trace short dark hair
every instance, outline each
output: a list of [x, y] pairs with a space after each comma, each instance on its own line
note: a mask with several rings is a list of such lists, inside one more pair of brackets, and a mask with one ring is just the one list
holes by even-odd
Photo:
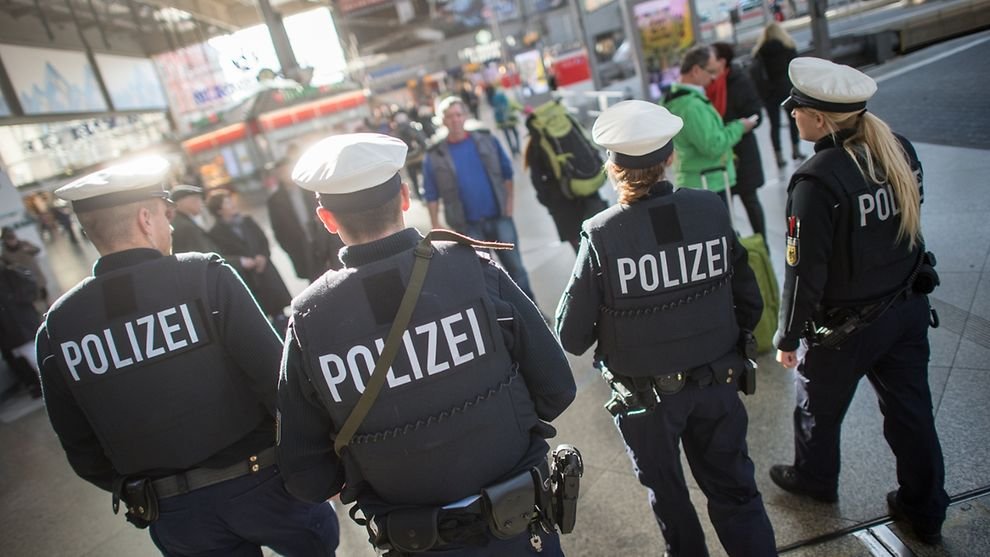
[[209, 192], [207, 196], [206, 205], [209, 212], [214, 216], [218, 216], [224, 201], [229, 197], [231, 197], [231, 193], [226, 189], [222, 188], [218, 188]]
[[398, 222], [401, 222], [401, 208], [402, 196], [397, 194], [391, 199], [380, 206], [356, 211], [339, 211], [330, 209], [340, 228], [353, 236], [361, 238], [375, 238], [381, 236]]
[[734, 58], [734, 46], [725, 42], [716, 42], [711, 45], [711, 47], [717, 60], [718, 59], [725, 60], [727, 65], [731, 64]]
[[712, 49], [707, 45], [702, 44], [694, 47], [687, 51], [684, 55], [681, 62], [680, 71], [682, 75], [687, 74], [692, 70], [694, 66], [699, 66], [704, 69], [708, 61], [712, 54]]

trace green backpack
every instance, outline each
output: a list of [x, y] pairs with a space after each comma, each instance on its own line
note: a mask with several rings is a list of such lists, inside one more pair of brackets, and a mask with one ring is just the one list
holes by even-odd
[[536, 108], [526, 122], [527, 128], [531, 135], [531, 141], [537, 142], [545, 154], [551, 169], [565, 196], [569, 198], [585, 197], [595, 194], [606, 181], [602, 156], [578, 122], [570, 115], [565, 107], [556, 101], [550, 101]]

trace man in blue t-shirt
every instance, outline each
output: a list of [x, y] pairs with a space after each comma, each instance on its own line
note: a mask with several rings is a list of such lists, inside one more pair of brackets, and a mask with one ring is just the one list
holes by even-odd
[[511, 250], [498, 250], [497, 255], [508, 274], [530, 298], [534, 298], [518, 247], [518, 236], [513, 219], [513, 171], [511, 162], [496, 138], [486, 130], [467, 132], [464, 128], [467, 109], [459, 97], [449, 97], [440, 102], [438, 109], [448, 133], [446, 139], [430, 149], [424, 161], [424, 198], [427, 202], [433, 228], [441, 228], [439, 216], [439, 201], [443, 200], [445, 220], [449, 228], [476, 239], [513, 243], [517, 246]]

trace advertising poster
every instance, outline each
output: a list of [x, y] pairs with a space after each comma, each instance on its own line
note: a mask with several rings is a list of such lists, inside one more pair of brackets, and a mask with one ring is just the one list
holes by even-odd
[[57, 113], [90, 112], [107, 111], [107, 105], [103, 98], [93, 69], [84, 53], [75, 51], [5, 45], [0, 45], [0, 55], [25, 114], [31, 115]]
[[152, 61], [148, 59], [102, 54], [96, 54], [95, 57], [112, 102], [116, 110], [164, 109], [168, 106]]
[[538, 50], [530, 50], [519, 54], [515, 56], [515, 60], [524, 92], [528, 90], [529, 96], [542, 94], [550, 91], [542, 61], [542, 58]]
[[658, 99], [666, 88], [679, 77], [679, 65], [681, 54], [694, 43], [690, 8], [688, 0], [650, 0], [633, 6], [634, 19], [641, 38], [643, 58], [650, 85], [650, 94], [653, 99]]

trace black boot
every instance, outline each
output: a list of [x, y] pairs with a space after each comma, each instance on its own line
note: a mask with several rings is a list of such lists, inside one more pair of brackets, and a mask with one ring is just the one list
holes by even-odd
[[772, 465], [769, 471], [769, 474], [773, 482], [778, 486], [788, 492], [809, 497], [823, 503], [834, 503], [838, 501], [838, 495], [837, 490], [814, 485], [802, 478], [795, 467], [787, 465]]
[[897, 489], [888, 493], [886, 498], [891, 517], [896, 521], [909, 523], [916, 537], [925, 544], [931, 545], [935, 545], [941, 542], [941, 526], [936, 524], [926, 524], [914, 521], [906, 514], [898, 503]]
[[783, 169], [786, 165], [787, 164], [780, 151], [775, 151], [776, 164], [779, 169]]
[[796, 144], [793, 147], [793, 153], [792, 158], [796, 161], [803, 161], [806, 157], [800, 150], [800, 146]]

